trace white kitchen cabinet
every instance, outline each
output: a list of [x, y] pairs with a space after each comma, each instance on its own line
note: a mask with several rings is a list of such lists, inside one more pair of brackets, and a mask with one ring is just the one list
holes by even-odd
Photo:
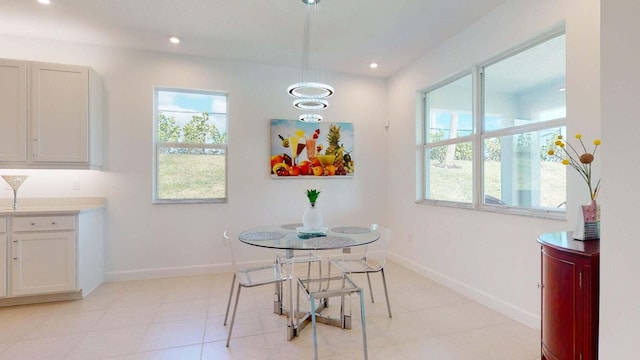
[[3, 296], [0, 288], [0, 306], [47, 301], [78, 299], [87, 295], [102, 283], [104, 271], [103, 261], [103, 208], [98, 208], [71, 213], [67, 212], [18, 214], [6, 216], [4, 233], [0, 225], [0, 240], [5, 239], [5, 248], [4, 263], [0, 261], [0, 275], [4, 273], [5, 284]]
[[25, 162], [27, 158], [27, 139], [28, 138], [27, 127], [27, 62], [23, 61], [9, 60], [0, 59], [0, 130], [0, 162]]
[[67, 215], [65, 216], [42, 216], [12, 217], [11, 258], [11, 280], [10, 295], [15, 296], [70, 291], [75, 290], [75, 240], [76, 236], [75, 227], [75, 216]]
[[7, 243], [6, 224], [6, 220], [4, 217], [0, 217], [0, 297], [5, 297], [7, 294]]
[[9, 107], [0, 111], [0, 126], [11, 130], [0, 136], [0, 140], [7, 140], [5, 144], [0, 146], [0, 167], [11, 168], [34, 168], [79, 169], [99, 168], [102, 164], [102, 84], [96, 73], [90, 67], [34, 62], [25, 62], [13, 60], [0, 60], [0, 94], [6, 94]]

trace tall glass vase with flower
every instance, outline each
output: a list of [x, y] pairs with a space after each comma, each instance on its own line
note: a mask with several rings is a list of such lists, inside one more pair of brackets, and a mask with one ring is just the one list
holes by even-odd
[[549, 149], [548, 154], [561, 159], [562, 164], [570, 166], [576, 170], [585, 182], [588, 188], [591, 201], [590, 205], [581, 205], [580, 214], [573, 236], [575, 240], [594, 240], [600, 238], [600, 207], [596, 200], [600, 189], [600, 178], [594, 186], [592, 172], [592, 164], [595, 159], [596, 152], [601, 143], [600, 138], [593, 141], [594, 148], [590, 153], [583, 142], [581, 134], [576, 134], [575, 138], [579, 140], [580, 146], [575, 148], [559, 134], [554, 144], [556, 149]]
[[321, 213], [316, 204], [320, 191], [313, 189], [307, 189], [306, 194], [309, 201], [310, 205], [303, 214], [303, 227], [305, 231], [311, 232], [316, 231], [320, 231], [322, 227], [323, 222], [323, 218]]

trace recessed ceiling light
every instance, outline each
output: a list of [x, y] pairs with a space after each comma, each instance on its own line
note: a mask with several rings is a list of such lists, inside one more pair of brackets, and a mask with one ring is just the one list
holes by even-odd
[[369, 67], [372, 69], [374, 69], [378, 67], [378, 63], [374, 62], [370, 63]]
[[558, 91], [563, 92], [567, 91], [566, 90], [566, 88], [559, 88]]
[[38, 3], [46, 5], [49, 5], [50, 4], [50, 0], [37, 0], [38, 2]]
[[176, 36], [169, 36], [169, 41], [173, 44], [178, 44], [180, 43], [180, 39]]

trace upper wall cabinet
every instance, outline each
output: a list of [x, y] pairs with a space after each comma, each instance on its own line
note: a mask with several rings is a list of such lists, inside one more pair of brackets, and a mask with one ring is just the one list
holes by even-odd
[[81, 169], [100, 168], [102, 164], [102, 85], [96, 73], [89, 67], [10, 60], [0, 60], [0, 148], [0, 168], [28, 168]]
[[2, 131], [0, 131], [0, 163], [13, 162], [20, 162], [24, 163], [27, 159], [27, 63], [18, 61], [6, 60], [0, 60], [0, 122]]

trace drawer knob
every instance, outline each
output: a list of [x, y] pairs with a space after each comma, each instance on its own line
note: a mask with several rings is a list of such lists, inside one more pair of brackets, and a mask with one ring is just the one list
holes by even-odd
[[30, 224], [31, 226], [35, 226], [35, 222], [31, 222]]
[[56, 225], [56, 222], [54, 221], [50, 223], [53, 225]]
[[13, 260], [18, 260], [18, 257], [14, 257]]

